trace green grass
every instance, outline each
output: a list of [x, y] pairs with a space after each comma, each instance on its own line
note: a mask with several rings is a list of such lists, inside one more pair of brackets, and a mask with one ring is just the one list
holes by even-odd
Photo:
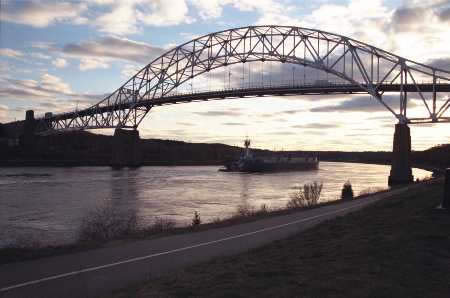
[[430, 183], [411, 193], [380, 201], [364, 209], [345, 216], [330, 220], [295, 236], [237, 256], [217, 258], [210, 262], [196, 265], [173, 273], [114, 293], [114, 298], [129, 297], [446, 297], [450, 297], [450, 213], [435, 209], [443, 195], [443, 183]]

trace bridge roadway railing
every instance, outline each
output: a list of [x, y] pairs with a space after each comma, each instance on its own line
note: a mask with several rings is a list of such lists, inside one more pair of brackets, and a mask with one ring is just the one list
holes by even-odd
[[[111, 114], [115, 111], [145, 107], [149, 109], [156, 106], [184, 103], [198, 101], [219, 100], [221, 99], [232, 98], [272, 96], [314, 95], [335, 94], [367, 94], [363, 84], [358, 85], [341, 82], [327, 82], [330, 84], [320, 84], [312, 82], [299, 84], [294, 83], [278, 84], [277, 86], [266, 84], [256, 84], [238, 88], [227, 88], [213, 91], [207, 90], [195, 90], [188, 92], [172, 92], [166, 96], [147, 100], [133, 101], [117, 104], [110, 106], [96, 106], [81, 110], [57, 114], [51, 116], [35, 118], [38, 122], [37, 129], [37, 133], [49, 132], [53, 130], [72, 130], [96, 128], [113, 128], [116, 126], [100, 126], [90, 125], [83, 127], [70, 125], [66, 124], [75, 118], [90, 117], [96, 114]], [[450, 92], [450, 84], [441, 84], [423, 83], [418, 85], [410, 84], [403, 85], [403, 89], [409, 92], [417, 92], [417, 86], [423, 92], [433, 92], [433, 90], [441, 92]], [[400, 84], [381, 84], [378, 89], [381, 92], [397, 92], [402, 88]], [[2, 125], [4, 128], [9, 127], [16, 128], [23, 125], [24, 121], [16, 121]], [[414, 119], [408, 123], [418, 123], [433, 122], [430, 118], [418, 118]], [[440, 117], [438, 122], [450, 122], [450, 117]]]
[[[298, 85], [289, 84], [274, 86], [265, 86], [234, 88], [210, 91], [198, 90], [191, 92], [175, 92], [163, 97], [150, 99], [151, 100], [132, 101], [114, 105], [99, 107], [95, 110], [91, 108], [70, 112], [53, 115], [45, 119], [48, 121], [62, 120], [82, 116], [89, 116], [95, 113], [104, 113], [137, 107], [150, 106], [158, 106], [172, 104], [185, 103], [195, 101], [203, 101], [230, 98], [267, 96], [313, 95], [336, 94], [362, 94], [367, 93], [363, 84], [359, 85], [340, 83], [334, 83], [327, 85], [314, 84]], [[432, 83], [425, 83], [416, 85], [412, 84], [403, 85], [403, 90], [410, 92], [417, 92], [417, 86], [419, 87], [422, 92], [433, 92], [433, 88], [440, 92], [450, 92], [450, 84], [438, 84], [434, 87]], [[381, 84], [378, 89], [383, 92], [398, 92], [401, 88], [401, 84]], [[43, 116], [37, 119], [44, 119]]]

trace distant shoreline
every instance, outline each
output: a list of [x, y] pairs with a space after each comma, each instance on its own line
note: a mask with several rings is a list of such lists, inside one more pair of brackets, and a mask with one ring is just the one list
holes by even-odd
[[[19, 145], [15, 147], [9, 147], [4, 144], [0, 143], [0, 166], [5, 167], [72, 167], [95, 166], [111, 166], [111, 162], [118, 152], [114, 151], [116, 144], [113, 136], [96, 135], [88, 132], [75, 132], [64, 134], [42, 137], [36, 137], [35, 143], [31, 146]], [[136, 148], [143, 166], [197, 166], [210, 165], [219, 166], [224, 165], [226, 161], [235, 160], [242, 154], [243, 148], [219, 143], [192, 143], [180, 141], [156, 139], [140, 139]], [[335, 151], [321, 150], [313, 151], [309, 150], [279, 151], [274, 151], [262, 149], [251, 149], [256, 156], [271, 156], [275, 154], [289, 155], [294, 158], [313, 154], [318, 155], [320, 161], [345, 162], [350, 162], [372, 164], [390, 165], [393, 157], [391, 151]], [[450, 144], [443, 144], [421, 151], [411, 151], [411, 162], [414, 167], [428, 169], [443, 168], [450, 165]]]
[[[0, 166], [13, 168], [22, 167], [96, 167], [108, 167], [115, 168], [109, 164], [102, 161], [86, 161], [64, 160], [12, 160], [10, 161], [0, 160]], [[139, 167], [144, 166], [222, 166], [225, 161], [202, 161], [204, 162], [196, 161], [147, 161], [142, 163]], [[385, 165], [390, 165], [390, 162], [378, 161], [350, 160], [340, 159], [321, 159], [321, 161], [328, 162], [352, 163]], [[421, 164], [413, 163], [411, 167], [433, 172], [439, 172], [447, 167], [428, 164]]]

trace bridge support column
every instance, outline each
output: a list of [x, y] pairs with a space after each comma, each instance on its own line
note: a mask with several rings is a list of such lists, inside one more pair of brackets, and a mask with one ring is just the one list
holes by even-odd
[[410, 129], [407, 124], [402, 124], [400, 123], [395, 125], [395, 131], [393, 145], [392, 163], [388, 183], [389, 185], [404, 184], [410, 183], [414, 181], [412, 174], [411, 163], [410, 159], [411, 151], [411, 142]]
[[36, 122], [34, 116], [34, 111], [32, 110], [27, 110], [25, 119], [24, 126], [23, 134], [21, 140], [21, 145], [28, 151], [32, 151], [34, 146], [35, 140], [35, 134]]
[[116, 167], [136, 167], [141, 165], [142, 161], [142, 157], [140, 145], [140, 139], [138, 130], [127, 130], [118, 128], [114, 131], [112, 154], [111, 166]]

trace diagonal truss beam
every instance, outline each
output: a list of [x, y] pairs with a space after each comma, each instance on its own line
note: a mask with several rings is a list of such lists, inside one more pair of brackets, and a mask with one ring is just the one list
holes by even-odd
[[[340, 35], [318, 30], [289, 26], [272, 26], [253, 26], [231, 29], [204, 35], [168, 51], [144, 67], [117, 90], [96, 104], [86, 109], [56, 115], [40, 119], [48, 129], [59, 130], [120, 127], [137, 128], [154, 104], [171, 95], [174, 90], [184, 83], [204, 73], [218, 68], [240, 63], [255, 61], [272, 61], [293, 63], [321, 70], [339, 77], [360, 88], [375, 98], [389, 111], [403, 123], [419, 123], [424, 121], [447, 122], [449, 117], [444, 117], [450, 106], [448, 98], [443, 100], [438, 98], [441, 92], [441, 84], [450, 84], [450, 71], [443, 70], [412, 61], [353, 39]], [[407, 92], [418, 94], [427, 114], [414, 118], [406, 118], [408, 99], [405, 86], [411, 84], [415, 87]], [[383, 100], [381, 87], [388, 85], [400, 84], [400, 112]], [[428, 98], [424, 90], [432, 86], [432, 97]], [[409, 76], [413, 82], [405, 82]], [[427, 102], [432, 102], [432, 109]], [[418, 83], [419, 80], [427, 83]]]

